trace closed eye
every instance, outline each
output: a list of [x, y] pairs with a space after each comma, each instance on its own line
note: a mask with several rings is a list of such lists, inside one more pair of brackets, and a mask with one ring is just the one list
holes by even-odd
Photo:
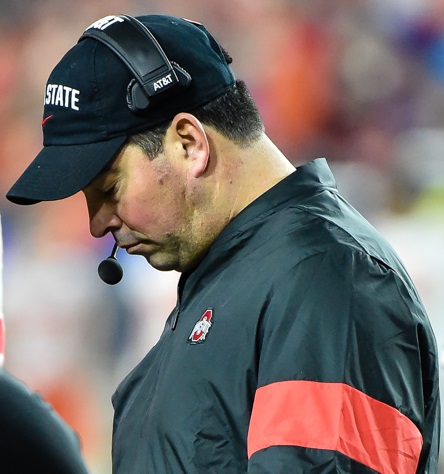
[[103, 195], [108, 199], [112, 200], [116, 199], [118, 191], [118, 182], [116, 182], [111, 185], [106, 187], [102, 190]]

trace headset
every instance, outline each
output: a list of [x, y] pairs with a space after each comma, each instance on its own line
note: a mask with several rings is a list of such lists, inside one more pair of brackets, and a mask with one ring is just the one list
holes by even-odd
[[190, 74], [173, 61], [169, 60], [162, 48], [149, 29], [140, 21], [129, 15], [106, 16], [95, 22], [86, 29], [80, 38], [79, 42], [87, 38], [93, 38], [110, 48], [126, 65], [135, 77], [130, 81], [127, 91], [127, 101], [129, 109], [135, 113], [142, 113], [177, 89], [186, 89], [192, 81]]

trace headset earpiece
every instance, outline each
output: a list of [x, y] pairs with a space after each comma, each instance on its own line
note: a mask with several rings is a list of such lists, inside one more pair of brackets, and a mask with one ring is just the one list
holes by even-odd
[[129, 108], [132, 112], [137, 114], [142, 112], [148, 108], [150, 104], [149, 98], [145, 95], [139, 85], [135, 79], [132, 79], [128, 85], [126, 101]]
[[[163, 91], [162, 97], [158, 97], [154, 96], [150, 97], [146, 95], [136, 79], [132, 79], [128, 85], [126, 98], [129, 109], [134, 113], [142, 113], [155, 103], [169, 95], [170, 89]], [[171, 62], [173, 68], [179, 81], [177, 85], [183, 88], [187, 88], [191, 81], [191, 76], [182, 68], [175, 63]], [[174, 89], [170, 92], [173, 92], [178, 89]]]

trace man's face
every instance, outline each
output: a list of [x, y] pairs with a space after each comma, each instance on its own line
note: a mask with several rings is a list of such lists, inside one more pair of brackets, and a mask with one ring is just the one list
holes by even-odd
[[150, 161], [136, 145], [126, 145], [111, 165], [83, 190], [86, 198], [89, 213], [91, 234], [95, 237], [102, 237], [108, 232], [112, 233], [118, 245], [129, 253], [144, 256], [153, 267], [162, 270], [175, 270], [182, 271], [188, 267], [195, 255], [196, 249], [190, 234], [192, 212], [186, 195], [187, 179], [186, 164], [175, 156], [174, 150], [166, 151]]

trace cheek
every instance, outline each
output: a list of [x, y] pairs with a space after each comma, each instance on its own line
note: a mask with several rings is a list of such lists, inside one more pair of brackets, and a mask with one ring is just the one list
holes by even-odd
[[149, 192], [127, 194], [126, 198], [120, 202], [119, 209], [119, 215], [123, 222], [131, 229], [144, 234], [149, 237], [160, 237], [163, 235], [173, 234], [180, 225], [182, 217], [182, 209], [183, 199], [180, 198], [161, 186], [160, 189], [152, 190]]
[[142, 232], [147, 229], [152, 228], [153, 224], [157, 222], [159, 218], [158, 211], [155, 206], [149, 204], [139, 198], [133, 197], [135, 198], [130, 198], [120, 203], [118, 212], [121, 219], [130, 229]]
[[150, 161], [141, 161], [137, 166], [130, 170], [128, 177], [124, 182], [119, 199], [119, 217], [129, 228], [156, 240], [168, 235], [176, 234], [180, 228], [185, 217], [185, 207], [183, 178], [179, 170], [162, 159]]

